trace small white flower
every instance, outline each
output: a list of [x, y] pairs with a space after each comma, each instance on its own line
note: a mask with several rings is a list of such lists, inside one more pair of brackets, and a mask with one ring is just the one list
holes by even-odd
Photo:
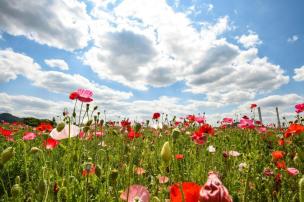
[[242, 171], [248, 167], [249, 166], [245, 163], [240, 163], [239, 166], [239, 171]]
[[209, 145], [211, 146], [208, 146], [207, 150], [209, 151], [207, 152], [214, 153], [216, 151], [215, 147], [213, 145]]
[[240, 153], [236, 151], [230, 151], [228, 152], [229, 156], [237, 157], [240, 156]]

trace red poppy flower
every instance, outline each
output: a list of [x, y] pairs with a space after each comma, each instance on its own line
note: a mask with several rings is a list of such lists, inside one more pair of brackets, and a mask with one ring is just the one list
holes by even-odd
[[285, 170], [286, 169], [286, 165], [285, 161], [279, 161], [277, 162], [276, 163], [276, 167], [279, 169], [284, 169]]
[[180, 160], [184, 158], [184, 155], [182, 154], [176, 154], [175, 157], [177, 160]]
[[159, 119], [160, 117], [160, 113], [156, 112], [155, 114], [154, 112], [152, 119]]
[[131, 140], [134, 140], [132, 139], [137, 138], [141, 136], [141, 134], [140, 133], [136, 133], [131, 127], [130, 130], [128, 134], [128, 138]]
[[126, 128], [130, 126], [131, 124], [131, 123], [127, 118], [126, 120], [122, 120], [121, 122], [121, 126], [124, 128]]
[[59, 143], [60, 142], [52, 138], [49, 138], [44, 141], [44, 147], [45, 145], [46, 149], [51, 149], [49, 150], [56, 148]]
[[285, 143], [283, 138], [282, 137], [279, 141], [278, 139], [278, 144], [281, 146], [283, 146]]
[[189, 115], [185, 118], [187, 118], [189, 122], [194, 122], [196, 118], [195, 115]]
[[36, 127], [36, 130], [43, 132], [47, 131], [50, 132], [54, 129], [53, 128], [51, 124], [42, 122], [41, 124], [40, 122], [40, 125]]
[[257, 104], [251, 104], [250, 108], [253, 109], [257, 107]]
[[304, 132], [304, 126], [300, 124], [291, 124], [287, 130], [285, 132], [284, 137], [287, 138], [293, 135], [294, 134], [302, 134], [300, 133]]
[[273, 153], [272, 151], [272, 156], [274, 160], [278, 160], [283, 158], [284, 156], [284, 152], [282, 151], [274, 151]]
[[96, 166], [95, 164], [87, 164], [85, 169], [83, 169], [82, 174], [82, 176], [92, 175], [95, 174]]
[[70, 93], [69, 98], [72, 100], [74, 100], [78, 98], [78, 93], [74, 91], [75, 92]]
[[10, 137], [12, 135], [12, 131], [4, 129], [0, 127], [0, 131], [1, 135], [3, 135], [5, 137]]
[[185, 182], [181, 183], [177, 183], [173, 184], [170, 188], [170, 198], [171, 202], [182, 202], [184, 196], [184, 201], [187, 202], [197, 202], [199, 198], [199, 193], [201, 186], [195, 183], [191, 182]]

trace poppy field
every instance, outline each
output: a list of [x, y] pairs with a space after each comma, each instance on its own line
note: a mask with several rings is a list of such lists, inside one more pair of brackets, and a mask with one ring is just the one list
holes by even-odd
[[34, 127], [15, 122], [11, 123], [2, 122], [0, 126], [0, 201], [121, 201], [144, 202], [152, 201], [193, 202], [203, 201], [207, 202], [256, 201], [285, 201], [304, 202], [304, 126], [301, 119], [301, 114], [304, 110], [304, 104], [295, 105], [295, 114], [298, 118], [286, 124], [284, 128], [279, 128], [272, 125], [265, 125], [261, 122], [252, 118], [252, 114], [257, 106], [253, 104], [248, 107], [248, 115], [237, 121], [230, 117], [223, 118], [218, 126], [213, 126], [207, 123], [205, 116], [192, 114], [184, 117], [175, 117], [171, 120], [163, 113], [155, 112], [150, 119], [143, 122], [135, 122], [127, 118], [120, 120], [107, 120], [103, 113], [98, 112], [98, 107], [90, 105], [94, 95], [90, 90], [79, 89], [70, 94], [69, 98], [75, 103], [75, 108], [64, 112], [59, 123], [46, 122]]

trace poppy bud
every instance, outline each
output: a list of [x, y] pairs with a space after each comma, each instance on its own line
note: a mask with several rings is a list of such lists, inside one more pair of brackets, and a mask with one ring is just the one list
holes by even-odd
[[76, 113], [74, 109], [72, 116], [75, 118], [76, 117]]
[[300, 202], [304, 202], [304, 175], [299, 181], [299, 200]]
[[8, 161], [14, 156], [15, 152], [13, 147], [9, 147], [7, 148], [3, 151], [2, 152], [0, 158], [1, 156], [0, 161], [2, 165], [3, 163], [3, 165]]
[[86, 110], [88, 113], [89, 110], [90, 104], [86, 104]]
[[97, 165], [95, 169], [95, 172], [96, 176], [100, 178], [102, 173], [102, 169], [100, 165]]
[[30, 151], [32, 152], [30, 153], [34, 153], [33, 154], [38, 152], [41, 151], [38, 147], [32, 147]]
[[22, 187], [18, 184], [17, 184], [13, 185], [13, 187], [11, 189], [11, 193], [13, 197], [15, 197], [19, 196], [22, 192]]
[[169, 142], [167, 142], [169, 141], [165, 142], [162, 148], [161, 152], [161, 156], [164, 161], [167, 162], [170, 160], [171, 156], [171, 150]]
[[172, 134], [173, 139], [177, 139], [181, 132], [180, 131], [178, 128], [174, 128], [171, 134]]
[[87, 126], [83, 128], [83, 130], [86, 134], [88, 132], [90, 128]]
[[97, 110], [98, 106], [95, 106], [93, 109], [93, 111]]
[[21, 182], [20, 177], [21, 176], [16, 176], [15, 181], [16, 184], [20, 184], [20, 180]]
[[62, 122], [58, 124], [56, 128], [58, 132], [60, 132], [64, 129], [65, 125], [65, 124], [66, 123]]

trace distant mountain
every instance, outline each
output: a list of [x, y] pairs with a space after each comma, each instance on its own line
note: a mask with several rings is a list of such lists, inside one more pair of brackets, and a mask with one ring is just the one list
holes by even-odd
[[23, 122], [23, 119], [15, 116], [9, 113], [1, 113], [0, 116], [0, 121], [3, 121], [11, 123], [14, 122]]

